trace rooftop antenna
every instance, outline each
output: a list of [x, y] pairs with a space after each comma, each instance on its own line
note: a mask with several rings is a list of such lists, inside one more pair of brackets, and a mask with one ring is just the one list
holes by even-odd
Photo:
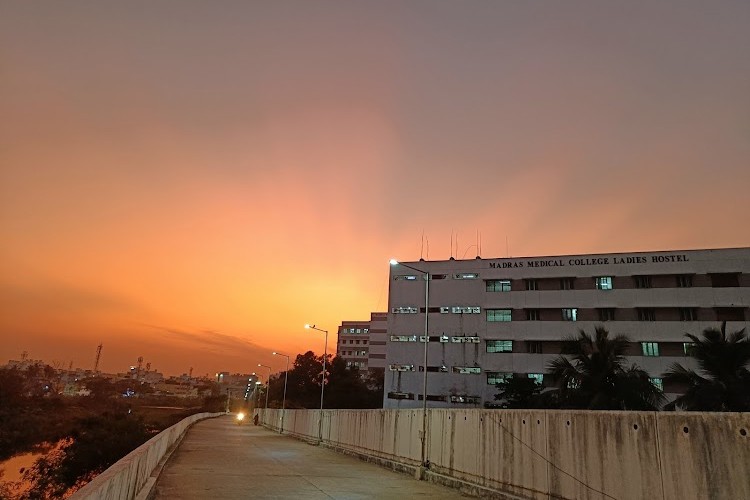
[[28, 355], [28, 351], [23, 350], [21, 354], [21, 361], [25, 361], [27, 359]]
[[454, 248], [453, 241], [453, 230], [451, 230], [451, 234], [450, 249], [450, 260], [453, 260], [453, 252]]
[[429, 241], [430, 240], [426, 239], [426, 260], [429, 260]]
[[424, 239], [425, 241], [424, 234], [424, 229], [423, 229], [421, 237], [420, 259], [420, 261], [424, 260]]

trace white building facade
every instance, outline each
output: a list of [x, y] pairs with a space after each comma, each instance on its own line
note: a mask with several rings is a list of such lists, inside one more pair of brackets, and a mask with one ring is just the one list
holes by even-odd
[[527, 376], [543, 382], [548, 362], [560, 355], [563, 338], [576, 335], [581, 328], [592, 335], [596, 326], [603, 325], [612, 335], [625, 334], [632, 340], [628, 360], [646, 370], [667, 395], [679, 393], [681, 389], [664, 385], [662, 375], [673, 362], [692, 366], [693, 360], [686, 355], [689, 345], [685, 333], [697, 334], [726, 320], [728, 332], [750, 327], [750, 248], [722, 249], [517, 258], [406, 262], [391, 267], [385, 369], [384, 408], [413, 408], [422, 406], [425, 311], [425, 274], [429, 273], [427, 399], [429, 407], [488, 406], [495, 404], [496, 383], [509, 376]]

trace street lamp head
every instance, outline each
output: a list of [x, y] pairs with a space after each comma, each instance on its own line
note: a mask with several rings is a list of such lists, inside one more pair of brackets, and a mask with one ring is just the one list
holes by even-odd
[[314, 327], [316, 325], [305, 324], [304, 327], [305, 329], [309, 329]]
[[273, 355], [278, 355], [278, 353], [276, 352], [272, 352]]
[[260, 363], [256, 366], [262, 366]]
[[400, 263], [397, 260], [392, 258], [392, 259], [389, 260], [389, 264], [392, 266], [398, 265]]

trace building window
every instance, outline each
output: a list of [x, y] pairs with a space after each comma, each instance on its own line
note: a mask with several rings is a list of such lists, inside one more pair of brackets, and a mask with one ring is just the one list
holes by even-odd
[[452, 368], [452, 372], [454, 373], [463, 374], [480, 374], [481, 372], [481, 368], [479, 367], [454, 366], [453, 366]]
[[526, 309], [526, 319], [530, 321], [539, 321], [540, 319], [540, 313], [539, 309]]
[[412, 307], [406, 306], [408, 307], [395, 307], [392, 309], [392, 313], [397, 314], [414, 314], [418, 313], [418, 308], [416, 307]]
[[739, 307], [717, 307], [715, 309], [718, 321], [745, 321], [744, 313], [744, 309]]
[[513, 352], [513, 340], [486, 340], [486, 353], [498, 353]]
[[643, 356], [654, 357], [659, 356], [659, 347], [658, 342], [641, 342], [642, 352]]
[[680, 318], [681, 321], [696, 321], [697, 317], [697, 313], [695, 308], [686, 308], [679, 308]]
[[417, 276], [415, 275], [396, 275], [398, 276], [394, 276], [394, 280], [403, 280], [412, 281], [417, 280]]
[[527, 378], [533, 379], [537, 384], [542, 385], [544, 376], [542, 373], [529, 373]]
[[608, 276], [601, 277], [595, 277], [596, 283], [596, 289], [603, 290], [612, 290], [612, 277]]
[[655, 313], [654, 309], [648, 308], [637, 308], [639, 321], [655, 321]]
[[430, 277], [431, 280], [442, 280], [447, 278], [447, 275], [445, 274], [434, 274], [430, 275]]
[[643, 289], [651, 288], [652, 287], [651, 276], [636, 276], [634, 277], [635, 281], [635, 284], [636, 288]]
[[361, 329], [359, 328], [357, 328], [355, 332], [355, 333], [359, 334], [361, 333]]
[[481, 398], [479, 396], [457, 395], [451, 395], [449, 399], [451, 403], [468, 404], [478, 404], [481, 402]]
[[692, 276], [690, 275], [679, 275], [675, 278], [677, 278], [677, 287], [682, 288], [688, 288], [692, 287]]
[[712, 282], [712, 287], [739, 287], [739, 273], [717, 273], [715, 274], [710, 274], [711, 284]]
[[507, 292], [511, 291], [511, 280], [486, 280], [486, 292]]
[[414, 400], [414, 394], [412, 393], [396, 392], [389, 392], [387, 395], [388, 399], [399, 399]]
[[542, 342], [540, 341], [526, 341], [527, 351], [530, 353], [537, 354], [541, 354], [542, 352]]
[[511, 309], [486, 309], [486, 320], [489, 322], [507, 322], [511, 321]]
[[663, 379], [661, 378], [649, 378], [650, 381], [658, 390], [663, 392], [664, 388], [663, 383]]
[[599, 317], [599, 321], [605, 322], [608, 321], [613, 321], [615, 316], [615, 309], [613, 308], [599, 308], [598, 311]]
[[362, 330], [364, 334], [370, 333], [369, 332], [369, 328], [363, 328], [363, 330]]
[[454, 343], [480, 343], [480, 338], [477, 336], [455, 336], [451, 338], [451, 342]]
[[683, 345], [683, 349], [685, 356], [692, 356], [693, 349], [695, 348], [696, 344], [693, 342], [684, 342]]
[[563, 290], [572, 290], [576, 287], [574, 286], [575, 280], [575, 278], [563, 278], [561, 279], [560, 280], [560, 289]]
[[357, 340], [356, 339], [355, 344], [360, 344], [360, 340]]
[[577, 321], [577, 308], [563, 308], [562, 311], [562, 319], [565, 321]]
[[538, 289], [538, 285], [537, 280], [533, 279], [526, 279], [525, 282], [526, 290], [531, 291], [539, 290]]
[[352, 334], [356, 333], [355, 332], [355, 329], [354, 328], [350, 328], [349, 332]]
[[[478, 314], [481, 312], [481, 308], [476, 306], [451, 306], [451, 312], [455, 314]], [[442, 307], [441, 310], [442, 313]]]
[[479, 275], [478, 273], [462, 273], [458, 274], [454, 274], [454, 279], [462, 279], [460, 280], [467, 279], [476, 279], [480, 276]]
[[508, 380], [513, 377], [513, 373], [501, 372], [486, 372], [487, 378], [487, 385], [496, 385]]
[[401, 372], [408, 371], [415, 371], [414, 365], [412, 364], [390, 364], [389, 366], [389, 370], [392, 371], [397, 371]]

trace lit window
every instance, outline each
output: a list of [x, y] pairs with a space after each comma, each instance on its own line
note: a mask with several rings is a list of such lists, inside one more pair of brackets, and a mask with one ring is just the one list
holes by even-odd
[[361, 334], [361, 329], [359, 328], [357, 328], [355, 333], [359, 334], [360, 332]]
[[654, 357], [659, 356], [659, 347], [658, 342], [641, 342], [643, 356]]
[[695, 308], [680, 308], [680, 320], [683, 321], [695, 321], [697, 317], [696, 310]]
[[575, 308], [563, 308], [562, 311], [562, 316], [563, 320], [568, 321], [577, 321], [577, 309]]
[[486, 372], [487, 380], [487, 385], [496, 385], [512, 378], [514, 374], [505, 372]]
[[596, 283], [596, 289], [603, 290], [612, 290], [612, 277], [606, 276], [601, 277], [595, 277]]
[[486, 347], [486, 353], [496, 353], [513, 352], [513, 340], [487, 340]]
[[486, 280], [486, 291], [491, 292], [507, 292], [511, 291], [511, 280]]
[[663, 380], [662, 378], [649, 378], [650, 382], [659, 390], [663, 392], [664, 389]]
[[361, 331], [363, 331], [363, 333], [367, 334], [369, 332], [369, 328], [365, 328]]
[[458, 274], [454, 274], [454, 279], [476, 279], [480, 276], [479, 275], [478, 273], [462, 273]]
[[449, 306], [441, 306], [440, 309], [440, 313], [442, 314], [446, 314], [451, 312], [451, 307]]
[[453, 366], [452, 368], [452, 372], [454, 373], [465, 374], [480, 374], [481, 372], [481, 368], [479, 367], [454, 366]]
[[439, 339], [439, 341], [443, 343], [447, 343], [449, 341], [449, 337], [445, 335], [441, 335]]
[[354, 328], [350, 328], [349, 332], [352, 334], [355, 333], [355, 329]]
[[511, 309], [486, 309], [486, 320], [489, 322], [507, 322], [511, 321]]
[[532, 379], [538, 384], [543, 384], [543, 380], [544, 376], [542, 373], [528, 373], [528, 378]]

